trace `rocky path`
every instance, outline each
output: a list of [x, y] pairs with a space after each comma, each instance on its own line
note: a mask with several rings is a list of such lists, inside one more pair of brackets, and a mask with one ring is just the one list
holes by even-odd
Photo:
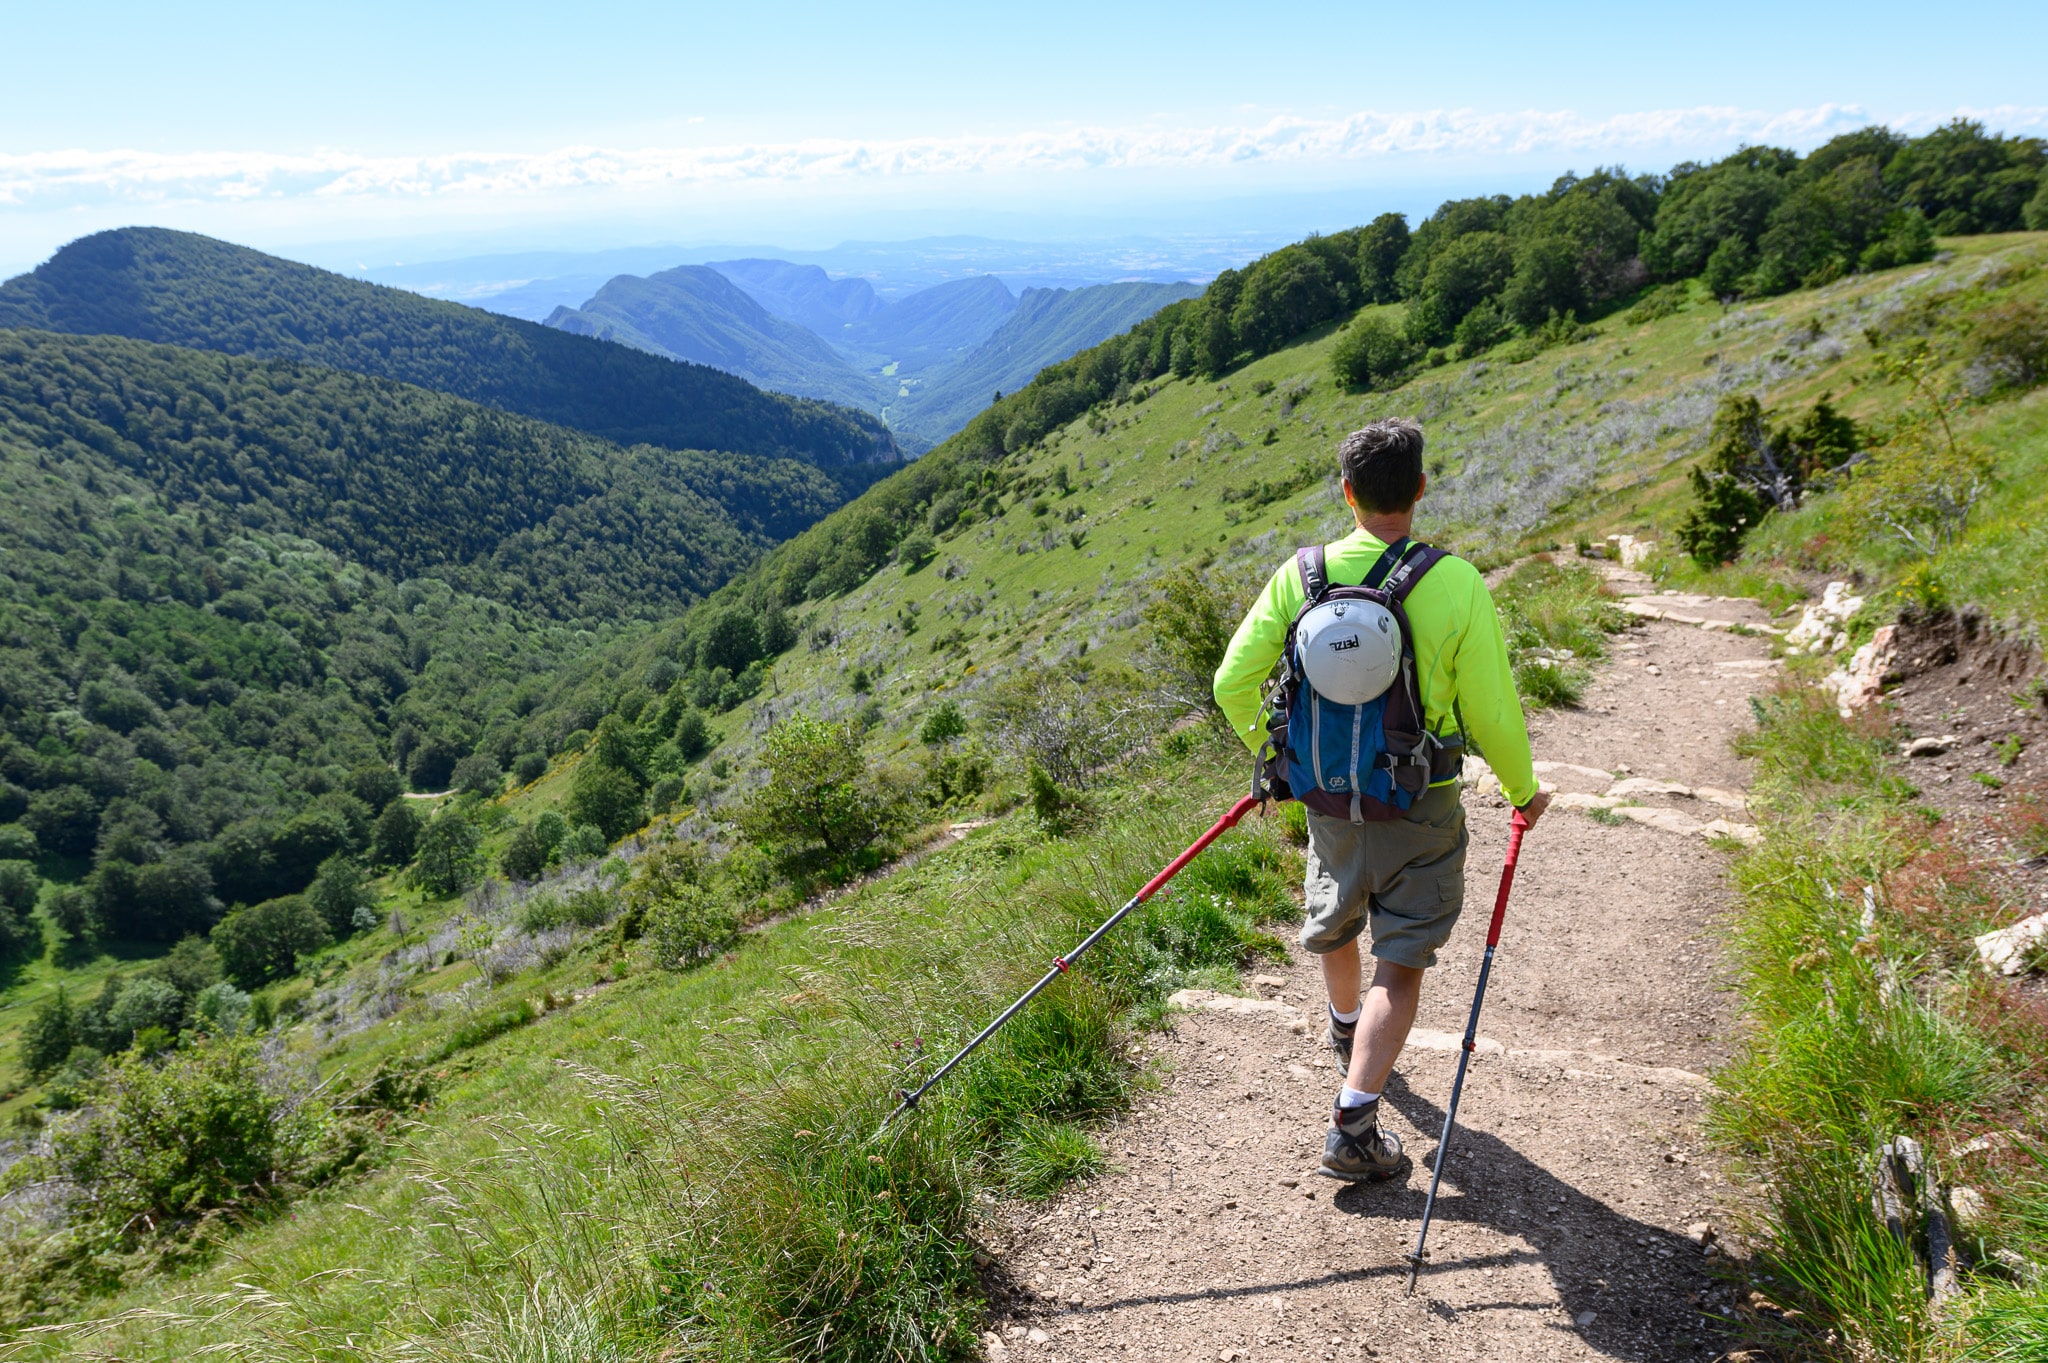
[[1766, 623], [1754, 604], [1689, 598], [1620, 638], [1580, 709], [1542, 715], [1532, 727], [1546, 779], [1586, 798], [1553, 812], [1527, 841], [1432, 1233], [1430, 1263], [1413, 1297], [1404, 1280], [1506, 839], [1508, 810], [1496, 794], [1467, 790], [1473, 837], [1468, 910], [1427, 987], [1417, 1031], [1388, 1091], [1391, 1124], [1415, 1159], [1406, 1181], [1354, 1189], [1312, 1174], [1339, 1074], [1322, 1044], [1320, 977], [1306, 954], [1255, 979], [1252, 1000], [1189, 994], [1177, 1025], [1152, 1043], [1163, 1086], [1103, 1139], [1114, 1168], [1048, 1206], [1021, 1213], [996, 1271], [1007, 1283], [986, 1351], [999, 1360], [1555, 1359], [1712, 1360], [1723, 1351], [1709, 1317], [1728, 1305], [1706, 1262], [1730, 1192], [1700, 1139], [1707, 1073], [1728, 1054], [1731, 1008], [1716, 958], [1715, 923], [1729, 903], [1712, 821], [1740, 827], [1744, 769], [1729, 748], [1771, 672], [1764, 640], [1725, 627]]

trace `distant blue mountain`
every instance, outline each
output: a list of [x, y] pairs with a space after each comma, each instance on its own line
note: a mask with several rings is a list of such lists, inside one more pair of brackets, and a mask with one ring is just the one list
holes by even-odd
[[1000, 392], [1013, 392], [1025, 386], [1040, 370], [1117, 335], [1170, 303], [1200, 295], [1203, 287], [1190, 283], [1118, 283], [1074, 289], [1027, 289], [1003, 324], [968, 355], [934, 370], [922, 380], [899, 386], [899, 395], [883, 409], [892, 427], [907, 436], [914, 446], [935, 443], [961, 428]]
[[833, 279], [817, 265], [802, 265], [776, 259], [752, 258], [709, 263], [711, 268], [723, 274], [770, 313], [806, 327], [830, 341], [847, 325], [865, 319], [888, 307], [864, 278]]
[[580, 308], [557, 307], [545, 324], [556, 329], [617, 342], [669, 358], [712, 366], [772, 390], [876, 410], [882, 392], [877, 381], [863, 375], [812, 330], [773, 315], [719, 271], [705, 266], [684, 266], [643, 277], [622, 275], [608, 282]]

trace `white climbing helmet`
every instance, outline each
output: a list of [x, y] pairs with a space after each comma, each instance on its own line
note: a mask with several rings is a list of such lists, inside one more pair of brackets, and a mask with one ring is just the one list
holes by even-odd
[[1401, 628], [1391, 611], [1374, 601], [1352, 599], [1324, 601], [1303, 614], [1296, 631], [1296, 647], [1303, 673], [1317, 694], [1339, 705], [1361, 705], [1382, 696], [1392, 685], [1399, 672], [1401, 652]]

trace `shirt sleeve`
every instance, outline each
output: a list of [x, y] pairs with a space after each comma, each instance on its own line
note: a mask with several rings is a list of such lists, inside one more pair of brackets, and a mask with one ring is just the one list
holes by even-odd
[[1462, 634], [1456, 658], [1456, 689], [1458, 710], [1466, 734], [1496, 774], [1509, 801], [1520, 807], [1538, 792], [1525, 716], [1520, 704], [1499, 614], [1483, 581], [1473, 575], [1468, 623]]
[[1213, 695], [1235, 734], [1255, 753], [1264, 739], [1260, 719], [1263, 683], [1282, 653], [1289, 624], [1305, 597], [1292, 559], [1278, 567], [1238, 627], [1213, 678]]

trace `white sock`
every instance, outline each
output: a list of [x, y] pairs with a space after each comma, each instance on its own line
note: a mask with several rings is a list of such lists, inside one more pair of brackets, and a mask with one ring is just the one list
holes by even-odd
[[1355, 1024], [1362, 1014], [1362, 1003], [1348, 1013], [1339, 1012], [1332, 1004], [1330, 1008], [1331, 1015], [1339, 1024], [1348, 1025]]
[[1380, 1097], [1379, 1093], [1368, 1093], [1351, 1087], [1347, 1084], [1341, 1088], [1337, 1106], [1342, 1109], [1348, 1109], [1366, 1106], [1376, 1101]]

